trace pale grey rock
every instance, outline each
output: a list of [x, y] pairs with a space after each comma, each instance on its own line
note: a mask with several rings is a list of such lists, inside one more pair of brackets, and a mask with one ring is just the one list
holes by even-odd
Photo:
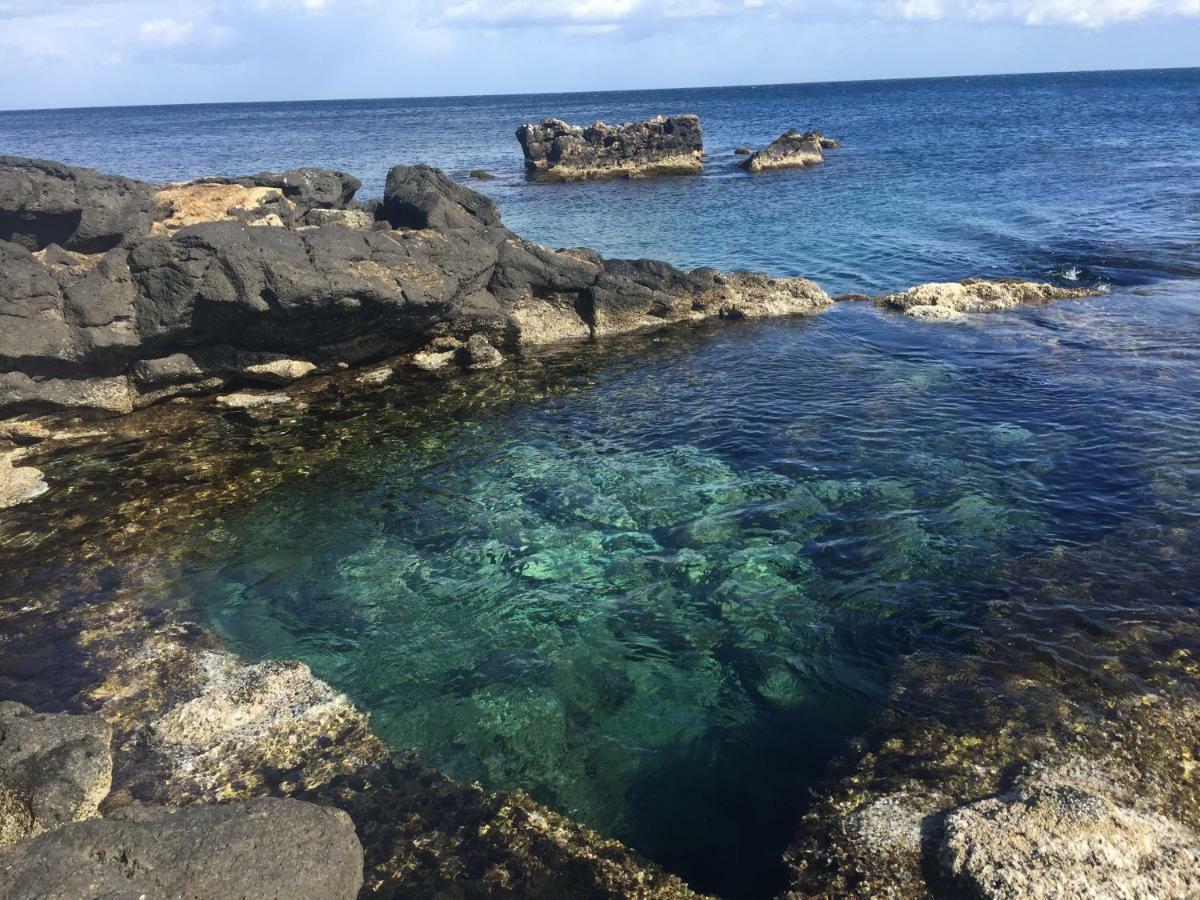
[[35, 499], [48, 491], [43, 472], [31, 466], [16, 466], [15, 461], [20, 457], [16, 452], [0, 453], [0, 509], [8, 508]]
[[363, 882], [363, 853], [351, 820], [344, 812], [295, 800], [264, 798], [241, 804], [199, 806], [177, 809], [141, 807], [127, 810], [121, 818], [78, 822], [0, 850], [0, 900], [79, 900], [83, 898], [186, 898], [190, 900], [354, 900]]

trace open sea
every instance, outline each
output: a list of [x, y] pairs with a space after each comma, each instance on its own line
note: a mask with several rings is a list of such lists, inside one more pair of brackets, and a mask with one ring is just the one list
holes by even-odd
[[[471, 186], [494, 197], [508, 227], [552, 247], [589, 246], [607, 255], [812, 277], [831, 292], [880, 292], [930, 280], [1007, 275], [1108, 288], [1100, 297], [936, 324], [845, 302], [819, 318], [737, 324], [645, 338], [634, 350], [513, 362], [502, 402], [474, 406], [460, 398], [486, 375], [378, 406], [343, 409], [338, 424], [370, 435], [342, 455], [188, 528], [160, 558], [166, 591], [247, 658], [299, 658], [371, 713], [380, 735], [460, 779], [517, 788], [628, 843], [705, 890], [732, 897], [767, 897], [787, 884], [780, 858], [829, 762], [847, 750], [892, 696], [897, 669], [916, 652], [954, 664], [1019, 647], [1029, 671], [1092, 679], [1090, 641], [1110, 643], [1134, 622], [1169, 623], [1200, 602], [1200, 277], [1200, 69], [555, 95], [0, 112], [0, 153], [44, 157], [158, 181], [313, 165], [348, 170], [364, 180], [361, 199], [379, 195], [389, 165], [427, 161], [461, 180], [478, 167], [497, 177]], [[554, 185], [527, 183], [514, 130], [525, 120], [618, 121], [683, 111], [701, 115], [708, 158], [703, 177]], [[734, 146], [761, 146], [788, 128], [819, 128], [845, 144], [814, 169], [749, 177], [735, 168]], [[82, 471], [94, 488], [76, 512], [102, 519], [103, 495], [146, 462], [131, 445], [85, 467], [70, 458], [46, 463], [47, 478]], [[60, 560], [29, 560], [41, 588], [67, 576]], [[297, 443], [321, 441], [323, 423], [295, 424]], [[928, 715], [949, 720], [970, 711], [941, 708], [932, 690]]]

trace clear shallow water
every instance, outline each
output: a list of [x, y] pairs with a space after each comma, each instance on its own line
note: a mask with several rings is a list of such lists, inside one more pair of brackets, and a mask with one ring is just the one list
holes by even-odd
[[[931, 326], [850, 304], [813, 320], [766, 323], [721, 329], [683, 352], [663, 337], [654, 351], [576, 377], [576, 389], [561, 397], [526, 394], [502, 414], [380, 434], [371, 447], [293, 481], [203, 533], [179, 578], [212, 625], [248, 657], [300, 658], [374, 712], [376, 727], [395, 746], [414, 746], [454, 777], [525, 790], [553, 806], [629, 842], [700, 886], [730, 896], [764, 896], [783, 886], [780, 858], [816, 778], [887, 696], [893, 664], [907, 651], [966, 658], [990, 602], [1020, 589], [1022, 558], [1059, 553], [1066, 565], [1121, 529], [1195, 528], [1198, 515], [1200, 294], [1187, 285], [984, 318], [968, 326]], [[1130, 544], [1094, 575], [1117, 583], [1134, 578], [1153, 548]], [[1155, 561], [1183, 593], [1195, 590], [1189, 562]]]
[[[1068, 274], [1123, 283], [1198, 273], [1196, 224], [1200, 210], [1200, 69], [1155, 72], [1092, 73], [533, 96], [158, 107], [0, 113], [0, 153], [42, 156], [159, 181], [315, 164], [346, 169], [364, 179], [363, 197], [381, 195], [386, 170], [395, 163], [429, 162], [463, 180], [471, 168], [488, 168], [499, 180], [472, 184], [497, 198], [507, 224], [525, 236], [555, 246], [589, 246], [616, 257], [649, 256], [685, 266], [708, 265], [814, 277], [830, 290], [878, 292], [923, 281], [989, 275], [1056, 277]], [[580, 122], [626, 120], [685, 110], [701, 114], [709, 157], [705, 176], [634, 183], [526, 185], [515, 130], [520, 123], [553, 115]], [[732, 150], [740, 144], [763, 145], [789, 127], [819, 127], [847, 145], [820, 168], [751, 178], [736, 170]]]
[[[392, 162], [436, 161], [457, 176], [482, 165], [501, 177], [476, 186], [494, 195], [512, 228], [552, 245], [591, 245], [608, 254], [816, 276], [830, 291], [879, 289], [966, 275], [1032, 275], [1113, 283], [1109, 296], [940, 326], [846, 304], [815, 320], [756, 323], [649, 339], [639, 353], [607, 362], [523, 363], [511, 403], [484, 412], [398, 419], [385, 403], [347, 424], [372, 435], [352, 451], [194, 529], [162, 564], [167, 586], [247, 657], [300, 658], [372, 712], [381, 734], [460, 778], [519, 788], [632, 844], [707, 891], [763, 897], [784, 885], [779, 857], [826, 762], [860, 732], [888, 695], [897, 660], [912, 650], [956, 661], [978, 655], [981, 619], [1028, 588], [1025, 560], [1057, 556], [1136, 601], [1150, 559], [1157, 588], [1143, 602], [1192, 602], [1199, 573], [1190, 558], [1160, 551], [1198, 526], [1200, 293], [1195, 276], [1200, 245], [1200, 70], [533, 97], [0, 113], [0, 151], [46, 156], [157, 180], [317, 163], [352, 170], [377, 194]], [[623, 119], [682, 109], [702, 114], [712, 160], [703, 178], [551, 187], [524, 183], [513, 128], [526, 118]], [[789, 125], [821, 127], [848, 145], [820, 169], [751, 179], [733, 171], [732, 146], [764, 142]], [[1091, 657], [1057, 639], [1055, 613], [1031, 606], [999, 632], [1077, 670]], [[1104, 609], [1072, 608], [1073, 639], [1106, 621]], [[305, 441], [327, 439], [319, 423], [300, 424]], [[135, 459], [102, 460], [123, 480]]]

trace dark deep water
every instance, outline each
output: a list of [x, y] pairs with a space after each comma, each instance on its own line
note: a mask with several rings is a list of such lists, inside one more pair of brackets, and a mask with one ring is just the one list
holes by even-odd
[[[1113, 541], [1115, 534], [1174, 535], [1200, 528], [1200, 232], [1200, 69], [557, 96], [0, 113], [0, 152], [45, 156], [159, 180], [316, 164], [350, 169], [376, 194], [390, 163], [431, 161], [459, 177], [479, 166], [501, 177], [476, 187], [495, 196], [510, 227], [555, 246], [589, 245], [609, 254], [812, 276], [832, 292], [889, 288], [937, 278], [1007, 274], [1111, 285], [1112, 293], [1093, 299], [932, 325], [847, 303], [816, 319], [741, 324], [695, 336], [648, 337], [644, 352], [587, 368], [552, 360], [499, 412], [387, 427], [387, 411], [371, 417], [378, 439], [199, 529], [182, 547], [174, 587], [246, 657], [300, 658], [374, 714], [377, 730], [397, 747], [415, 746], [451, 776], [529, 793], [631, 844], [706, 891], [760, 898], [784, 886], [780, 857], [816, 779], [887, 698], [896, 661], [911, 650], [963, 659], [991, 601], [1031, 589], [1022, 560], [1060, 553], [1065, 570], [1103, 542], [1112, 546], [1095, 578], [1129, 588], [1149, 557], [1176, 602], [1194, 602], [1200, 571], [1190, 558], [1157, 554], [1159, 542]], [[698, 111], [712, 158], [702, 178], [555, 186], [525, 184], [513, 129], [526, 118], [627, 119], [661, 112]], [[762, 143], [791, 126], [822, 128], [847, 144], [820, 169], [750, 178], [732, 170], [734, 145]], [[1018, 625], [1054, 650], [1054, 623], [1032, 617]], [[540, 391], [539, 382], [570, 382], [570, 392]]]

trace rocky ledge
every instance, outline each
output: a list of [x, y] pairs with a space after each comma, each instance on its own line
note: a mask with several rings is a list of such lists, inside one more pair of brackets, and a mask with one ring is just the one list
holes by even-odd
[[794, 168], [803, 168], [824, 162], [824, 150], [841, 148], [840, 142], [834, 139], [825, 137], [820, 131], [811, 131], [804, 134], [792, 128], [763, 149], [750, 153], [739, 163], [740, 167], [751, 173]]
[[656, 261], [606, 260], [588, 250], [553, 251], [522, 239], [504, 227], [492, 201], [423, 166], [392, 168], [382, 202], [356, 207], [351, 199], [358, 183], [347, 175], [316, 170], [156, 187], [55, 164], [9, 158], [0, 163], [0, 219], [5, 223], [0, 258], [0, 417], [29, 412], [120, 414], [176, 396], [212, 392], [234, 384], [284, 385], [303, 376], [438, 344], [471, 367], [495, 365], [504, 351], [595, 338], [703, 319], [815, 313], [832, 302], [812, 281], [701, 269], [685, 272]]
[[961, 319], [967, 313], [991, 312], [1014, 308], [1024, 304], [1048, 303], [1056, 300], [1080, 298], [1099, 294], [1101, 290], [1094, 288], [1065, 288], [1049, 284], [1007, 279], [993, 280], [967, 279], [960, 282], [922, 284], [904, 291], [875, 298], [875, 302], [881, 307], [926, 320], [949, 321]]
[[611, 125], [601, 122], [586, 127], [571, 125], [559, 119], [547, 119], [539, 124], [523, 124], [516, 134], [524, 153], [526, 169], [532, 179], [547, 181], [571, 181], [610, 178], [632, 178], [700, 174], [703, 169], [703, 146], [700, 119], [695, 115], [659, 116], [642, 122]]

